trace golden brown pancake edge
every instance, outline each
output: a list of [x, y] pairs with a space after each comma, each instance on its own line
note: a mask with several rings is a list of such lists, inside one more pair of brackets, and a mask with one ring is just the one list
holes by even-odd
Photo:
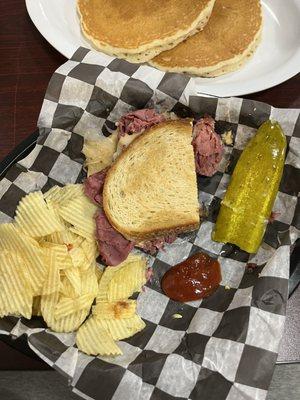
[[[215, 0], [170, 0], [162, 2], [157, 0], [144, 0], [137, 2], [133, 0], [77, 0], [77, 9], [80, 19], [82, 31], [87, 38], [96, 48], [114, 56], [125, 58], [133, 62], [142, 62], [152, 58], [161, 52], [175, 46], [190, 35], [203, 28], [209, 19]], [[146, 4], [148, 8], [153, 6], [153, 12], [143, 18], [143, 8]], [[133, 4], [138, 7], [132, 15]], [[163, 7], [165, 12], [159, 14], [159, 9]], [[118, 12], [112, 13], [112, 9]], [[102, 19], [96, 17], [101, 15]]]
[[260, 41], [262, 28], [262, 14], [260, 0], [216, 0], [214, 8], [210, 19], [204, 30], [189, 38], [174, 48], [170, 50], [163, 52], [149, 62], [150, 64], [163, 70], [175, 72], [186, 72], [192, 74], [208, 77], [217, 76], [238, 69], [253, 55]]

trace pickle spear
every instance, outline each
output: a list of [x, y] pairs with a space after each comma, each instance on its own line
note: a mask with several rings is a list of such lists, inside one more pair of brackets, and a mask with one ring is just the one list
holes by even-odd
[[218, 242], [229, 243], [235, 244], [243, 250], [250, 253], [256, 253], [261, 243], [273, 206], [283, 172], [286, 148], [286, 139], [281, 127], [278, 122], [267, 121], [261, 125], [256, 134], [250, 141], [242, 153], [233, 172], [232, 177], [224, 198], [221, 204], [220, 210], [212, 237], [212, 239]]

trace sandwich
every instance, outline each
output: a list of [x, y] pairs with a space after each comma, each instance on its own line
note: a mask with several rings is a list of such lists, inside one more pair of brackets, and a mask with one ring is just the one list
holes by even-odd
[[130, 240], [136, 243], [140, 243], [157, 238], [197, 229], [199, 222], [199, 208], [193, 148], [191, 144], [192, 128], [190, 120], [178, 120], [176, 121], [166, 121], [149, 129], [145, 133], [134, 140], [118, 158], [108, 172], [104, 185], [103, 196], [103, 209], [112, 226]]
[[[135, 246], [151, 253], [162, 248], [167, 243], [171, 243], [180, 234], [196, 230], [199, 226], [201, 210], [198, 198], [197, 173], [211, 175], [215, 173], [223, 150], [221, 139], [214, 130], [214, 120], [210, 117], [203, 118], [193, 124], [193, 120], [175, 118], [170, 115], [159, 114], [155, 110], [145, 109], [126, 114], [119, 121], [117, 131], [119, 143], [111, 147], [109, 157], [107, 153], [103, 155], [105, 160], [112, 159], [112, 164], [89, 176], [85, 182], [85, 194], [101, 207], [96, 216], [96, 235], [102, 260], [109, 265], [116, 265], [123, 261]], [[87, 158], [87, 165], [91, 164], [88, 139], [82, 149]], [[99, 155], [101, 151], [101, 146], [107, 150], [107, 139], [99, 139]], [[93, 155], [95, 152], [95, 142], [93, 142]]]
[[210, 16], [215, 0], [167, 0], [163, 1], [153, 0], [109, 0], [77, 0], [77, 8], [83, 34], [92, 43], [94, 47], [110, 55], [126, 59], [132, 62], [143, 62], [151, 59], [161, 52], [171, 48], [204, 27]]

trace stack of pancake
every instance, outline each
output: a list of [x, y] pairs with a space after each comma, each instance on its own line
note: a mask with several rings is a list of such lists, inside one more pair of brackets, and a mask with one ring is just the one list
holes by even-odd
[[262, 25], [262, 16], [260, 0], [111, 0], [77, 0], [78, 12], [80, 16], [82, 31], [96, 48], [108, 54], [136, 63], [147, 62], [156, 67], [166, 71], [183, 72], [206, 77], [212, 77], [224, 74], [238, 69], [249, 59], [256, 49], [261, 37]]

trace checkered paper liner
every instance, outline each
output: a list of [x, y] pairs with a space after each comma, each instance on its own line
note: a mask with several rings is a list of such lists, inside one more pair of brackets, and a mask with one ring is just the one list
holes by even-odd
[[[132, 64], [81, 47], [68, 62], [58, 68], [50, 81], [39, 118], [40, 135], [35, 148], [27, 157], [11, 167], [4, 179], [0, 182], [0, 222], [11, 222], [18, 202], [26, 193], [40, 189], [44, 192], [54, 185], [81, 182], [85, 175], [82, 166], [84, 159], [81, 153], [84, 133], [108, 136], [115, 128], [115, 122], [127, 111], [153, 106], [160, 111], [170, 110], [182, 117], [209, 114], [217, 119], [216, 130], [221, 133], [230, 129], [234, 137], [234, 146], [225, 148], [225, 155], [218, 171], [213, 178], [198, 177], [200, 199], [209, 214], [197, 232], [181, 236], [150, 260], [155, 276], [138, 298], [138, 312], [146, 323], [146, 329], [119, 344], [124, 354], [115, 358], [88, 356], [78, 351], [75, 344], [75, 334], [61, 334], [50, 332], [39, 318], [30, 320], [8, 317], [0, 320], [0, 332], [17, 337], [25, 333], [30, 347], [45, 361], [67, 377], [73, 391], [86, 399], [117, 400], [160, 400], [175, 399], [261, 400], [265, 399], [277, 357], [278, 348], [283, 330], [288, 287], [290, 248], [299, 236], [300, 216], [299, 186], [300, 182], [300, 123], [299, 110], [273, 108], [267, 104], [234, 98], [220, 99], [199, 96], [193, 79], [185, 75], [164, 73], [148, 66]], [[257, 254], [251, 255], [231, 245], [212, 242], [211, 234], [231, 173], [246, 143], [263, 121], [272, 117], [280, 122], [286, 134], [289, 146], [282, 180], [273, 210], [279, 213], [274, 222], [268, 224], [264, 240]], [[198, 251], [204, 251], [219, 259], [223, 277], [220, 288], [211, 296], [203, 300], [184, 304], [172, 301], [163, 294], [159, 282], [164, 273], [172, 266]], [[176, 313], [181, 314], [181, 319], [171, 318]], [[256, 264], [255, 268], [248, 268], [249, 263]]]

